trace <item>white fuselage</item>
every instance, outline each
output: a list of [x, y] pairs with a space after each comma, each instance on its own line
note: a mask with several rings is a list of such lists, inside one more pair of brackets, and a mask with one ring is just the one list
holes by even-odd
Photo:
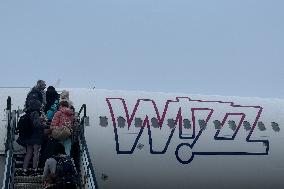
[[[158, 189], [205, 189], [209, 188], [224, 189], [279, 189], [284, 188], [284, 166], [283, 161], [284, 157], [283, 142], [284, 136], [283, 132], [284, 118], [284, 100], [274, 99], [249, 98], [214, 96], [174, 94], [101, 90], [83, 89], [68, 89], [70, 93], [70, 98], [73, 102], [77, 112], [82, 104], [86, 104], [90, 126], [85, 127], [85, 135], [95, 171], [98, 184], [100, 189]], [[27, 93], [30, 89], [21, 89], [1, 88], [0, 93], [1, 102], [0, 108], [5, 109], [7, 96], [12, 96], [12, 109], [22, 109]], [[4, 141], [5, 135], [4, 123], [1, 127], [1, 140]], [[0, 151], [5, 149], [2, 141]], [[4, 112], [0, 115], [3, 121]]]

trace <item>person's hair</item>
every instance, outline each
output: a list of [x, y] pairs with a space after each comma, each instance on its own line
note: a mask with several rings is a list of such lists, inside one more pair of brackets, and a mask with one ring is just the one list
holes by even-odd
[[40, 89], [40, 90], [44, 90], [46, 86], [46, 84], [44, 80], [38, 80], [37, 83], [36, 87]]
[[47, 91], [53, 91], [51, 92], [56, 91], [54, 87], [53, 86], [49, 86], [47, 89]]
[[37, 83], [37, 85], [41, 85], [45, 83], [45, 81], [43, 80], [38, 80]]
[[65, 154], [66, 154], [64, 145], [60, 143], [57, 143], [54, 150], [54, 155]]
[[69, 107], [69, 103], [66, 101], [61, 101], [60, 104], [61, 107]]

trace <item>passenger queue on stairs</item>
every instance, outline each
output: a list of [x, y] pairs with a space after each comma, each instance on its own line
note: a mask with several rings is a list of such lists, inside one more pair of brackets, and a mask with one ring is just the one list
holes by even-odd
[[[69, 91], [63, 90], [60, 95], [53, 86], [49, 86], [45, 93], [46, 83], [42, 80], [38, 80], [36, 84], [27, 95], [24, 108], [25, 114], [21, 116], [18, 122], [17, 131], [19, 135], [17, 142], [26, 148], [26, 152], [23, 165], [22, 174], [24, 176], [36, 176], [42, 174], [42, 169], [38, 169], [44, 167], [44, 177], [46, 179], [46, 188], [53, 188], [57, 185], [60, 185], [60, 188], [64, 188], [62, 180], [66, 179], [68, 177], [70, 181], [70, 174], [65, 176], [63, 173], [67, 174], [68, 170], [64, 170], [58, 171], [58, 169], [67, 169], [68, 162], [70, 170], [70, 161], [72, 161], [72, 167], [76, 170], [71, 154], [73, 146], [72, 136], [75, 123], [75, 110], [73, 106], [73, 102], [69, 99]], [[32, 166], [29, 170], [29, 165], [32, 158]], [[71, 171], [74, 175], [77, 171]], [[70, 188], [72, 184], [69, 183], [68, 188]], [[55, 175], [60, 173], [64, 175]], [[52, 169], [50, 169], [50, 165], [52, 165]], [[49, 183], [51, 179], [53, 183]], [[65, 163], [67, 165], [60, 165]], [[61, 154], [59, 158], [57, 157]]]

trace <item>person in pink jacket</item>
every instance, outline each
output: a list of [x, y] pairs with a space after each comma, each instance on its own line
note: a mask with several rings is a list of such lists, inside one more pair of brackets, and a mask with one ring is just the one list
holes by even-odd
[[[56, 112], [52, 120], [51, 125], [53, 127], [67, 126], [71, 129], [72, 129], [74, 122], [75, 119], [74, 115], [74, 111], [70, 108], [69, 109], [69, 105], [67, 101], [61, 101], [60, 104], [59, 110]], [[62, 141], [58, 141], [64, 145], [66, 152], [66, 154], [70, 156], [71, 146], [71, 137], [68, 138]]]

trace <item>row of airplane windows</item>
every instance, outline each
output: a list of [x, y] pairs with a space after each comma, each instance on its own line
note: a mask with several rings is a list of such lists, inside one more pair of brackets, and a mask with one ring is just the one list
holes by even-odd
[[[117, 120], [117, 127], [122, 128], [126, 127], [126, 121], [124, 117], [118, 117]], [[105, 116], [100, 116], [100, 126], [103, 127], [107, 127], [108, 125], [108, 118]], [[192, 125], [190, 120], [188, 119], [183, 119], [183, 125], [184, 129], [191, 129]], [[236, 121], [230, 120], [226, 123], [230, 126], [228, 127], [234, 131], [238, 128], [235, 122]], [[157, 118], [153, 117], [151, 120], [151, 126], [154, 128], [159, 128], [159, 124]], [[143, 123], [142, 119], [140, 118], [136, 118], [135, 117], [134, 122], [135, 127], [141, 127]], [[271, 122], [271, 126], [274, 131], [276, 132], [280, 132], [280, 128], [278, 123], [274, 122]], [[167, 119], [167, 124], [169, 128], [173, 128], [176, 126], [175, 121], [174, 119]], [[203, 130], [205, 130], [207, 125], [205, 121], [206, 120], [198, 120], [199, 127]], [[257, 123], [257, 128], [261, 131], [265, 131], [266, 127], [264, 123], [260, 121], [260, 122]], [[250, 130], [252, 126], [248, 121], [243, 121], [243, 126], [246, 131]], [[215, 127], [215, 129], [221, 129], [222, 125], [222, 123], [218, 120], [214, 120], [213, 123]]]

